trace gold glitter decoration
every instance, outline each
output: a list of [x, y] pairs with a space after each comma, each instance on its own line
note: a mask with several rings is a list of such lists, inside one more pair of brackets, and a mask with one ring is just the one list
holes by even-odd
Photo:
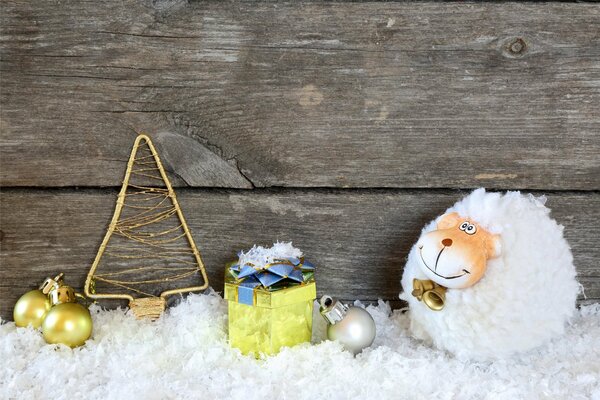
[[[118, 197], [113, 217], [87, 277], [85, 285], [85, 295], [93, 299], [127, 299], [131, 309], [137, 317], [157, 318], [164, 309], [168, 295], [201, 290], [208, 288], [208, 280], [202, 260], [182, 213], [175, 194], [154, 146], [148, 136], [140, 134], [136, 139], [129, 159], [123, 185]], [[197, 285], [197, 274], [202, 276], [203, 285]], [[119, 293], [101, 293], [101, 291], [118, 289]], [[113, 272], [98, 273], [99, 269], [109, 269]]]

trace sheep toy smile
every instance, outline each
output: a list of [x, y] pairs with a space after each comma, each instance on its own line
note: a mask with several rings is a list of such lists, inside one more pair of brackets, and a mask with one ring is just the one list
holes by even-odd
[[409, 254], [401, 282], [404, 291], [399, 297], [409, 303], [410, 328], [413, 335], [451, 353], [462, 359], [486, 359], [504, 357], [536, 347], [553, 337], [562, 333], [565, 324], [573, 314], [579, 286], [576, 280], [571, 251], [562, 233], [563, 228], [549, 217], [550, 210], [544, 206], [545, 199], [523, 195], [518, 192], [491, 193], [479, 188], [457, 203], [434, 221], [427, 225]]

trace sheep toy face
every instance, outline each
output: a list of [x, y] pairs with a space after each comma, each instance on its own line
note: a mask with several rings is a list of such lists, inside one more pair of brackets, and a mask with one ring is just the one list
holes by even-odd
[[499, 256], [500, 243], [498, 235], [490, 233], [474, 222], [459, 216], [456, 212], [442, 215], [437, 224], [437, 229], [422, 236], [417, 245], [420, 261], [420, 266], [423, 272], [434, 282], [447, 288], [465, 288], [473, 285], [481, 279], [485, 272], [488, 259]]

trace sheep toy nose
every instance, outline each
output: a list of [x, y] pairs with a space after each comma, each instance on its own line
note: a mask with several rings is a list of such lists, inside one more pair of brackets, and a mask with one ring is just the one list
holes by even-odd
[[446, 247], [450, 247], [452, 245], [453, 241], [451, 239], [447, 238], [445, 239], [443, 239], [441, 243]]

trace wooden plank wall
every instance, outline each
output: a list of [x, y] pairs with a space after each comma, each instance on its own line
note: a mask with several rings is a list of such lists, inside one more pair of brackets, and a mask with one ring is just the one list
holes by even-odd
[[5, 0], [1, 11], [1, 112], [0, 317], [11, 318], [12, 305], [19, 295], [56, 271], [66, 271], [69, 281], [81, 286], [109, 222], [135, 133], [145, 131], [153, 138], [177, 188], [180, 202], [206, 263], [212, 287], [221, 291], [223, 266], [240, 249], [277, 240], [293, 240], [318, 266], [318, 294], [326, 292], [345, 299], [396, 300], [404, 258], [423, 225], [473, 188], [517, 189], [546, 195], [554, 217], [565, 226], [565, 233], [573, 248], [579, 278], [590, 302], [600, 300], [600, 28], [600, 7], [583, 3], [271, 3], [156, 1], [71, 2], [67, 4]]

